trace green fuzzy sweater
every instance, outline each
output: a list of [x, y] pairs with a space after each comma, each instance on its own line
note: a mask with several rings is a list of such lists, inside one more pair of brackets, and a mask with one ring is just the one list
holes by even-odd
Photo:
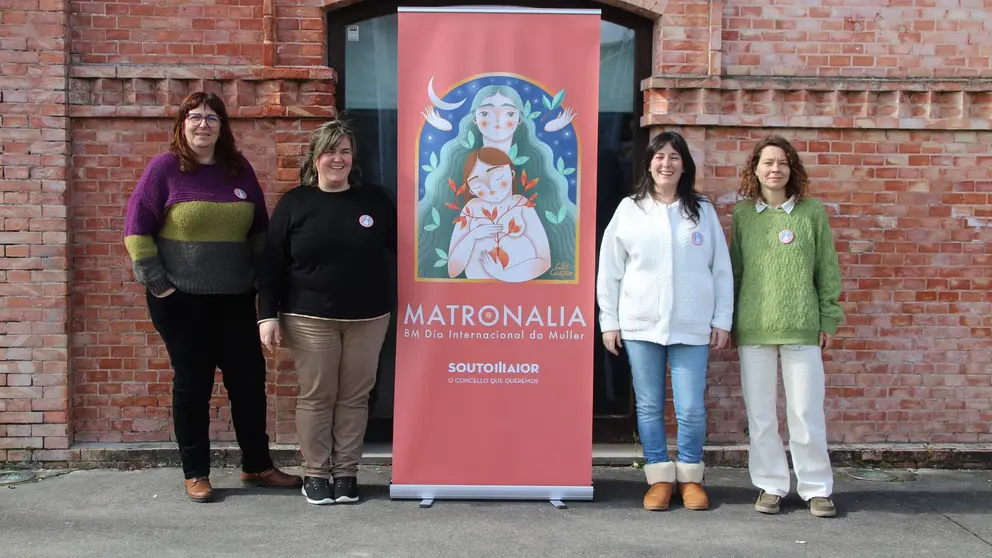
[[730, 250], [735, 288], [734, 336], [738, 345], [818, 345], [819, 331], [835, 334], [844, 314], [838, 300], [841, 293], [841, 274], [826, 210], [819, 201], [805, 198], [788, 213], [784, 209], [767, 207], [759, 213], [753, 200], [740, 202], [734, 207]]

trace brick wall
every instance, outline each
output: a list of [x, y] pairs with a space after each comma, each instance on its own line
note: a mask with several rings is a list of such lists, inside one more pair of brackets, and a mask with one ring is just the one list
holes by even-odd
[[262, 63], [263, 47], [263, 0], [235, 0], [229, 1], [199, 0], [167, 1], [70, 1], [71, 22], [71, 63], [76, 64], [226, 65], [249, 65]]
[[774, 2], [725, 1], [723, 38], [725, 73], [732, 75], [835, 76], [856, 77], [992, 77], [992, 3], [988, 0], [860, 0], [856, 2], [808, 2], [804, 0], [783, 0]]
[[[863, 0], [856, 3], [785, 0], [763, 8], [748, 0], [608, 0], [655, 19], [654, 78], [644, 81], [645, 127], [679, 129], [690, 139], [703, 179], [701, 186], [728, 214], [740, 165], [757, 138], [776, 132], [797, 142], [813, 179], [814, 194], [828, 202], [844, 269], [846, 321], [828, 361], [828, 410], [830, 439], [840, 442], [992, 442], [992, 255], [992, 0]], [[257, 169], [271, 205], [294, 182], [307, 131], [333, 110], [333, 70], [325, 68], [324, 0], [229, 0], [81, 2], [58, 0], [0, 0], [0, 278], [0, 461], [63, 460], [72, 441], [132, 442], [169, 440], [170, 371], [167, 357], [148, 319], [141, 288], [133, 282], [121, 235], [126, 200], [146, 162], [166, 147], [170, 119], [183, 95], [196, 90], [216, 91], [228, 102], [239, 144]], [[741, 441], [744, 420], [734, 352], [715, 356], [709, 396], [711, 440], [718, 442]], [[294, 442], [295, 379], [288, 361], [270, 362], [270, 430], [277, 442]], [[214, 439], [233, 439], [224, 392], [218, 387], [212, 407]]]
[[40, 459], [58, 459], [70, 443], [70, 419], [68, 407], [67, 304], [68, 237], [67, 214], [68, 121], [66, 117], [66, 93], [67, 15], [65, 2], [48, 0], [20, 1], [0, 1], [0, 211], [0, 391], [0, 460], [22, 461], [32, 454]]
[[[70, 112], [72, 116], [73, 192], [73, 294], [72, 353], [76, 442], [129, 442], [168, 441], [172, 435], [170, 416], [172, 374], [168, 356], [148, 318], [144, 290], [136, 282], [121, 238], [128, 198], [149, 159], [167, 149], [172, 120], [164, 117], [174, 112], [187, 93], [212, 90], [225, 98], [238, 146], [254, 165], [271, 208], [281, 193], [294, 186], [308, 131], [320, 122], [318, 118], [289, 117], [289, 113], [322, 116], [331, 113], [330, 73], [310, 79], [281, 79], [279, 71], [187, 70], [161, 67], [158, 71], [75, 67], [70, 78]], [[296, 381], [286, 362], [271, 362], [269, 378], [270, 432], [276, 442], [293, 442]], [[211, 407], [213, 440], [235, 440], [226, 398], [219, 377]], [[133, 118], [142, 112], [149, 117]]]
[[[811, 177], [813, 195], [827, 202], [844, 276], [843, 306], [847, 315], [834, 346], [826, 355], [828, 432], [832, 441], [854, 443], [889, 442], [992, 442], [992, 255], [992, 132], [929, 130], [911, 131], [712, 127], [683, 129], [701, 154], [706, 193], [718, 197], [721, 215], [730, 215], [736, 174], [756, 140], [772, 132], [789, 138], [801, 153]], [[715, 441], [739, 440], [743, 408], [736, 365], [715, 366], [710, 380], [710, 438]]]

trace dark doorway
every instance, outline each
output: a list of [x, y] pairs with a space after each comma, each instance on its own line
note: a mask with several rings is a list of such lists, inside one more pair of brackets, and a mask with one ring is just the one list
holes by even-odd
[[[327, 12], [328, 64], [339, 74], [336, 95], [337, 110], [356, 127], [358, 163], [366, 180], [384, 186], [396, 196], [397, 108], [397, 1], [365, 1]], [[616, 8], [587, 1], [566, 1], [549, 6], [536, 2], [512, 2], [505, 5], [551, 8], [594, 8], [602, 11], [597, 212], [597, 253], [605, 228], [621, 199], [631, 191], [636, 172], [642, 165], [642, 153], [648, 142], [648, 130], [640, 126], [644, 103], [639, 83], [651, 75], [653, 21]], [[594, 352], [594, 441], [600, 443], [631, 442], [634, 438], [636, 425], [629, 369], [625, 354], [615, 358], [596, 342]], [[367, 442], [391, 442], [396, 331], [394, 318], [380, 360], [378, 381], [373, 396]], [[489, 5], [493, 2], [467, 1], [445, 3], [428, 1], [403, 2], [403, 6]], [[599, 340], [600, 330], [596, 319], [595, 334]]]

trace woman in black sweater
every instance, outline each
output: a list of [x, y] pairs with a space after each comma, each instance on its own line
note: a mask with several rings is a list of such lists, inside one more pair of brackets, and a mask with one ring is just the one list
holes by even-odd
[[310, 137], [309, 150], [300, 171], [301, 185], [283, 195], [272, 214], [259, 289], [259, 331], [264, 346], [274, 353], [284, 340], [292, 353], [300, 387], [296, 416], [297, 433], [304, 460], [304, 495], [310, 504], [350, 503], [358, 500], [357, 471], [367, 424], [369, 395], [375, 383], [378, 360], [390, 319], [389, 272], [385, 251], [396, 252], [396, 207], [381, 187], [360, 184], [354, 162], [355, 136], [343, 122], [334, 119], [318, 127]]

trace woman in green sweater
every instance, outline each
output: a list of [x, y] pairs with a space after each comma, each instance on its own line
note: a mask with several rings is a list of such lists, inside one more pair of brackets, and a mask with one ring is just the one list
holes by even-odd
[[797, 491], [816, 517], [831, 517], [837, 514], [832, 500], [833, 476], [827, 448], [824, 406], [825, 382], [821, 351], [828, 348], [844, 315], [838, 301], [841, 291], [840, 269], [827, 214], [821, 203], [806, 196], [809, 179], [794, 147], [786, 140], [775, 136], [758, 142], [742, 175], [740, 193], [744, 200], [734, 207], [730, 253], [734, 276], [736, 309], [732, 328], [739, 351], [742, 385], [749, 427], [749, 470], [752, 483], [761, 490], [755, 507], [760, 513], [778, 514], [781, 499], [790, 492], [790, 470], [778, 428], [777, 405], [778, 361], [780, 357], [786, 398], [790, 446], [797, 482]]

